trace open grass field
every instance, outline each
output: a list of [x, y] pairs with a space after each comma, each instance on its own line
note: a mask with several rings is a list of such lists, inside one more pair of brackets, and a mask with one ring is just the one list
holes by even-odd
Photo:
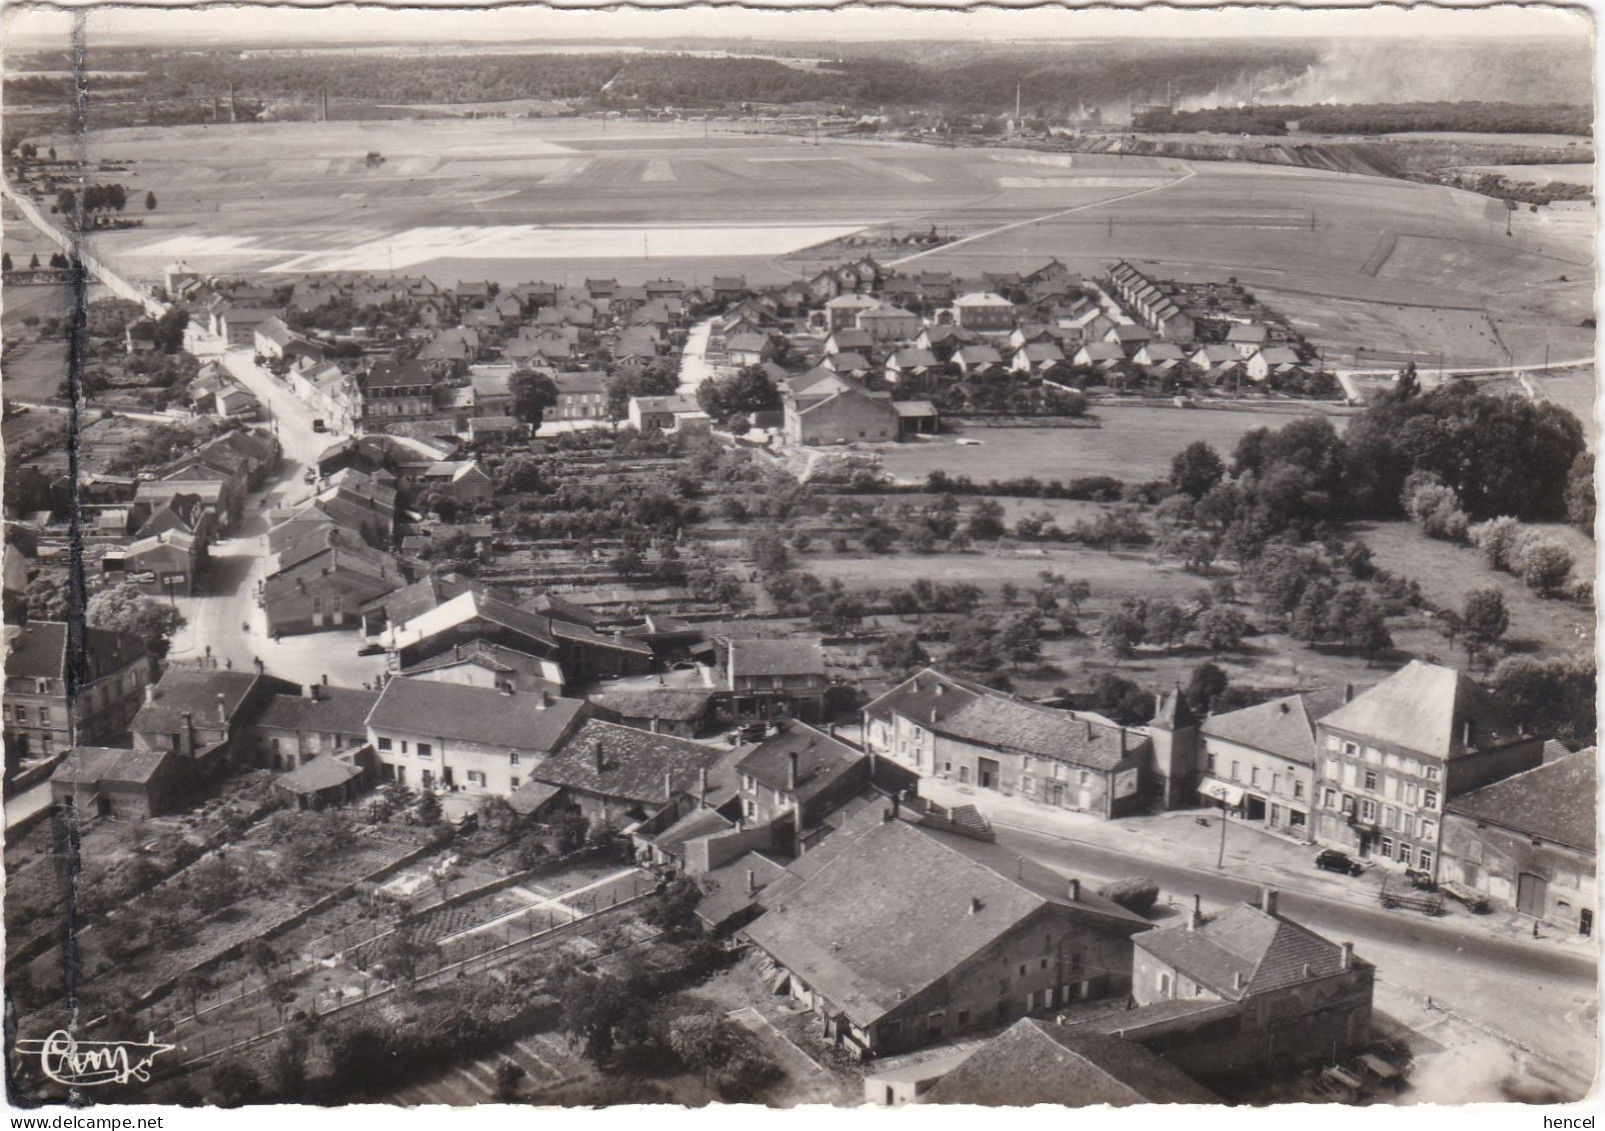
[[[1518, 212], [1508, 237], [1501, 202], [1447, 188], [1306, 169], [1135, 156], [1047, 153], [737, 133], [728, 126], [560, 120], [291, 123], [110, 130], [88, 135], [90, 158], [130, 162], [126, 183], [155, 190], [162, 206], [137, 230], [97, 235], [93, 250], [136, 277], [151, 278], [176, 257], [208, 271], [406, 270], [457, 278], [574, 280], [601, 272], [629, 280], [670, 274], [704, 281], [714, 273], [742, 271], [754, 282], [786, 279], [810, 266], [806, 249], [842, 233], [941, 229], [959, 241], [904, 264], [971, 273], [1040, 261], [1051, 254], [1090, 274], [1123, 257], [1161, 276], [1196, 280], [1235, 276], [1285, 313], [1339, 363], [1363, 347], [1369, 360], [1445, 355], [1449, 364], [1522, 364], [1546, 340], [1558, 361], [1591, 355], [1592, 340], [1579, 324], [1591, 309], [1592, 213]], [[369, 168], [369, 151], [386, 159]]]
[[[1418, 582], [1429, 601], [1444, 607], [1459, 609], [1470, 590], [1492, 588], [1502, 591], [1511, 620], [1507, 637], [1515, 650], [1546, 657], [1573, 654], [1594, 654], [1594, 612], [1566, 600], [1541, 600], [1516, 577], [1488, 569], [1475, 549], [1426, 538], [1412, 524], [1402, 522], [1367, 524], [1357, 529], [1362, 539], [1371, 547], [1378, 565]], [[1571, 526], [1543, 526], [1545, 534], [1564, 543], [1578, 559], [1573, 576], [1593, 578], [1597, 569], [1594, 543]]]
[[[1099, 428], [994, 428], [970, 426], [961, 435], [981, 441], [978, 446], [960, 445], [950, 436], [880, 448], [883, 467], [898, 481], [922, 481], [935, 469], [981, 482], [1027, 476], [1050, 480], [1103, 474], [1134, 482], [1168, 475], [1171, 458], [1193, 440], [1205, 440], [1228, 458], [1242, 434], [1260, 427], [1278, 428], [1295, 418], [1295, 414], [1138, 407], [1098, 408]], [[1345, 420], [1337, 415], [1333, 422], [1340, 430]]]
[[1529, 380], [1545, 399], [1551, 400], [1570, 410], [1581, 422], [1591, 447], [1598, 450], [1598, 425], [1596, 417], [1596, 376], [1593, 367], [1549, 374], [1529, 373]]

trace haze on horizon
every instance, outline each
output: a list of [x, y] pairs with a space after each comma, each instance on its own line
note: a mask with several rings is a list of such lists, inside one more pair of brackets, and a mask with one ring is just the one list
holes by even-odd
[[12, 51], [47, 49], [66, 42], [77, 9], [88, 9], [89, 43], [199, 47], [328, 46], [512, 43], [523, 41], [629, 42], [694, 38], [725, 45], [745, 39], [828, 43], [897, 40], [1044, 42], [1115, 38], [1168, 39], [1211, 38], [1469, 38], [1588, 37], [1592, 27], [1582, 11], [1555, 7], [1399, 8], [1353, 4], [1347, 9], [1297, 10], [1260, 4], [1224, 10], [1193, 0], [1181, 0], [1162, 13], [1130, 8], [989, 8], [969, 12], [946, 0], [915, 10], [885, 2], [805, 12], [737, 5], [645, 5], [625, 13], [571, 5], [565, 9], [486, 6], [482, 12], [430, 11], [430, 0], [405, 6], [376, 4], [353, 8], [231, 4], [202, 7], [146, 2], [113, 6], [91, 3], [41, 7], [13, 3], [5, 9], [6, 38]]

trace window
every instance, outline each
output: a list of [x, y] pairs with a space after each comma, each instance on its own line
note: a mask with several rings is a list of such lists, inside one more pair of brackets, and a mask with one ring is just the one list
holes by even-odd
[[482, 771], [468, 771], [467, 776], [470, 785], [483, 786], [487, 783], [485, 775]]
[[1168, 972], [1160, 971], [1157, 976], [1157, 980], [1158, 992], [1163, 996], [1169, 996], [1171, 991], [1171, 978]]
[[1280, 793], [1282, 788], [1281, 783], [1281, 774], [1273, 774], [1272, 779], [1272, 793]]
[[379, 751], [388, 752], [392, 751], [392, 738], [385, 736], [380, 736], [377, 740], [377, 747]]
[[1369, 822], [1375, 822], [1377, 813], [1377, 807], [1374, 801], [1367, 799], [1363, 799], [1361, 803], [1360, 813], [1362, 821]]
[[1363, 756], [1366, 761], [1379, 763], [1383, 760], [1381, 752], [1373, 747], [1366, 747]]
[[419, 742], [417, 749], [417, 756], [420, 758], [432, 758], [432, 744]]
[[943, 772], [950, 775], [952, 772], [952, 764], [949, 760], [943, 763]]
[[1240, 762], [1234, 760], [1231, 764], [1230, 775], [1233, 781], [1240, 780]]
[[50, 683], [48, 679], [38, 679], [36, 682], [36, 694], [45, 695], [50, 694]]
[[745, 816], [749, 818], [755, 817], [756, 813], [756, 808], [755, 801], [748, 799], [744, 803], [744, 808]]
[[408, 754], [408, 740], [401, 740], [400, 745], [400, 752], [404, 755]]
[[1439, 782], [1441, 773], [1440, 768], [1435, 766], [1428, 766], [1425, 770], [1425, 779], [1432, 782]]
[[1411, 858], [1411, 846], [1408, 842], [1400, 841], [1398, 845], [1397, 858], [1400, 862], [1409, 865]]
[[509, 780], [511, 790], [515, 790], [519, 788], [520, 784], [520, 778], [516, 776], [512, 776]]
[[1379, 852], [1382, 857], [1387, 858], [1391, 858], [1393, 851], [1393, 841], [1391, 837], [1384, 836], [1379, 839]]
[[1436, 842], [1437, 822], [1429, 819], [1422, 819], [1420, 829], [1420, 839], [1429, 842]]
[[1336, 735], [1327, 734], [1325, 744], [1327, 749], [1335, 751], [1340, 748], [1340, 741]]
[[1430, 871], [1433, 863], [1433, 853], [1429, 850], [1424, 848], [1419, 850], [1418, 856], [1419, 864], [1419, 868], [1424, 871]]
[[1083, 787], [1087, 786], [1090, 781], [1090, 772], [1083, 770], [1078, 772], [1078, 784]]
[[1359, 755], [1359, 747], [1356, 743], [1346, 741], [1342, 743], [1342, 751], [1345, 755], [1353, 757]]
[[520, 753], [517, 751], [509, 751], [509, 766], [516, 766], [520, 764]]
[[970, 1018], [970, 1014], [968, 1010], [960, 1010], [957, 1016], [957, 1024], [961, 1026], [968, 1024]]
[[1023, 756], [1021, 766], [1022, 772], [1029, 773], [1033, 770], [1033, 759], [1029, 756]]
[[1304, 783], [1300, 780], [1295, 778], [1293, 782], [1293, 795], [1294, 799], [1302, 800], [1305, 796], [1305, 790]]
[[961, 766], [959, 770], [959, 779], [960, 783], [968, 783], [970, 779], [970, 771], [968, 766]]
[[1385, 827], [1392, 829], [1398, 828], [1397, 818], [1398, 812], [1393, 806], [1384, 806], [1383, 811], [1383, 823]]
[[1416, 802], [1418, 789], [1414, 782], [1406, 782], [1404, 789], [1404, 800], [1407, 804], [1414, 805]]
[[1207, 755], [1207, 770], [1212, 773], [1216, 771], [1217, 758], [1214, 752], [1209, 752]]
[[1351, 815], [1355, 812], [1355, 798], [1346, 795], [1341, 797], [1341, 804], [1342, 812]]
[[1438, 807], [1438, 791], [1431, 789], [1423, 789], [1422, 805], [1433, 810]]
[[1052, 770], [1052, 776], [1054, 780], [1061, 781], [1067, 780], [1068, 775], [1067, 766], [1062, 763], [1054, 763]]
[[1363, 780], [1363, 787], [1368, 791], [1376, 791], [1378, 782], [1378, 776], [1375, 770], [1365, 770]]
[[1337, 808], [1337, 794], [1334, 789], [1328, 788], [1323, 791], [1323, 807], [1327, 809], [1333, 809]]
[[1032, 776], [1026, 775], [1021, 777], [1021, 791], [1029, 793], [1035, 791], [1035, 780]]
[[1018, 970], [1020, 976], [1022, 977], [1026, 976], [1027, 970], [1027, 966], [1024, 964], [1020, 964]]

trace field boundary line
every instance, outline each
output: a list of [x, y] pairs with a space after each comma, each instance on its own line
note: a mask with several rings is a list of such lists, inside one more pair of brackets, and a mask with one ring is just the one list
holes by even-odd
[[1185, 162], [1180, 162], [1186, 171], [1183, 176], [1160, 185], [1152, 186], [1107, 199], [1081, 204], [1059, 211], [1007, 224], [969, 236], [889, 262], [886, 266], [898, 267], [930, 255], [1023, 227], [1082, 211], [1120, 202], [1171, 188], [1197, 176], [1197, 170]]

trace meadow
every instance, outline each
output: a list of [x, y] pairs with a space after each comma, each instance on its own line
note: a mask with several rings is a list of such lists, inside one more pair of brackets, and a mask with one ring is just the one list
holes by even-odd
[[908, 271], [930, 268], [969, 274], [1033, 264], [1051, 255], [1092, 276], [1122, 257], [1159, 276], [1196, 280], [1235, 277], [1280, 311], [1335, 363], [1416, 360], [1471, 365], [1527, 364], [1548, 344], [1555, 361], [1590, 357], [1591, 213], [1549, 208], [1507, 216], [1501, 202], [1449, 188], [1308, 169], [1137, 156], [952, 148], [905, 143], [744, 133], [728, 124], [553, 119], [299, 123], [107, 130], [88, 135], [89, 157], [128, 163], [125, 184], [155, 191], [161, 204], [140, 229], [94, 235], [94, 250], [137, 278], [152, 279], [174, 258], [212, 272], [403, 270], [427, 273], [448, 285], [462, 279], [575, 281], [603, 273], [628, 281], [670, 275], [705, 282], [715, 273], [742, 273], [755, 284], [805, 275], [818, 260], [807, 250], [849, 231], [875, 238], [935, 228], [957, 241], [928, 253], [882, 257]]
[[[1098, 407], [1098, 427], [1070, 428], [983, 427], [969, 421], [958, 435], [980, 441], [979, 445], [960, 445], [952, 435], [880, 448], [883, 467], [897, 480], [918, 482], [937, 469], [953, 476], [966, 476], [978, 483], [1027, 476], [1048, 480], [1105, 475], [1128, 481], [1142, 481], [1167, 476], [1173, 455], [1195, 440], [1207, 441], [1228, 459], [1242, 434], [1260, 427], [1280, 428], [1294, 418], [1289, 413], [1144, 407]], [[1340, 430], [1345, 420], [1338, 415], [1333, 422]]]

